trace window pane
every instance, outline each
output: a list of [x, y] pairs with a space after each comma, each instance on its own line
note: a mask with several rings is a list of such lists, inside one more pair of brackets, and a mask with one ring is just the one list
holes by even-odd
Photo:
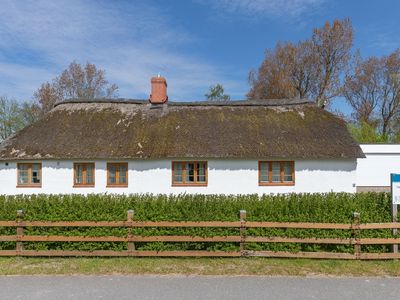
[[122, 184], [126, 184], [127, 182], [127, 169], [126, 165], [120, 165], [119, 170], [119, 183]]
[[40, 184], [41, 182], [41, 165], [36, 163], [32, 164], [32, 183], [35, 184]]
[[280, 176], [280, 163], [278, 162], [272, 162], [272, 182], [279, 182], [281, 181]]
[[173, 181], [178, 183], [182, 183], [183, 181], [183, 171], [182, 173], [183, 168], [183, 164], [181, 163], [175, 163], [173, 164], [174, 170], [174, 176]]
[[29, 180], [28, 173], [29, 168], [28, 164], [19, 164], [19, 174], [18, 183], [21, 185], [25, 184], [29, 184]]
[[76, 184], [83, 184], [83, 165], [81, 164], [76, 164], [75, 169], [76, 167], [76, 176], [75, 181], [76, 179]]
[[186, 182], [192, 182], [190, 183], [194, 182], [194, 163], [187, 163], [186, 166]]
[[290, 162], [285, 162], [283, 167], [284, 175], [284, 181], [287, 182], [292, 182], [293, 180], [293, 175], [292, 177], [293, 169], [293, 164]]
[[267, 162], [261, 162], [260, 165], [260, 182], [269, 182], [269, 163]]
[[93, 184], [93, 165], [91, 164], [87, 164], [86, 167], [86, 184]]
[[206, 163], [202, 162], [201, 163], [197, 163], [197, 182], [206, 182]]
[[108, 172], [109, 178], [108, 180], [109, 184], [116, 184], [116, 166], [114, 165], [109, 165], [109, 170]]

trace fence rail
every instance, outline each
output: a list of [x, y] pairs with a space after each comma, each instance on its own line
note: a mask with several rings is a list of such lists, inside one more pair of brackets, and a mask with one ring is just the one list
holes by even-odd
[[[351, 224], [341, 223], [277, 222], [246, 221], [246, 211], [240, 210], [240, 221], [186, 221], [182, 222], [174, 221], [133, 221], [134, 213], [130, 209], [127, 214], [127, 221], [29, 221], [23, 220], [23, 211], [18, 211], [16, 221], [0, 221], [0, 227], [10, 227], [16, 229], [16, 235], [0, 235], [0, 242], [16, 242], [16, 250], [0, 250], [0, 256], [131, 256], [142, 257], [147, 256], [170, 257], [190, 256], [249, 257], [253, 256], [262, 257], [307, 258], [352, 259], [400, 259], [400, 253], [370, 253], [361, 251], [361, 245], [392, 245], [400, 243], [400, 238], [393, 237], [389, 238], [361, 238], [361, 230], [392, 229], [400, 229], [400, 223], [374, 223], [360, 224], [360, 217], [359, 213], [354, 213]], [[31, 227], [76, 227], [101, 227], [128, 228], [127, 236], [93, 236], [37, 235], [26, 235], [23, 229]], [[152, 242], [226, 242], [239, 244], [239, 251], [175, 250], [171, 251], [151, 251], [135, 249], [135, 242], [141, 243]], [[277, 251], [253, 251], [245, 249], [248, 243], [287, 243], [349, 245], [353, 247], [353, 253], [326, 252], [299, 252]], [[247, 229], [253, 228], [306, 229], [343, 230], [350, 230], [352, 238], [320, 238], [312, 237], [306, 238], [271, 236], [249, 236]], [[27, 242], [118, 242], [127, 243], [127, 250], [120, 251], [108, 250], [82, 251], [78, 250], [25, 250], [23, 244]], [[132, 229], [139, 228], [199, 228], [203, 227], [228, 228], [239, 228], [238, 235], [213, 236], [166, 235], [150, 236], [132, 235]]]

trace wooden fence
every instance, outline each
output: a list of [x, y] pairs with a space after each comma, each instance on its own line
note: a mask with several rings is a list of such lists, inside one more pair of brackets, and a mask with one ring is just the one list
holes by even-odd
[[[0, 256], [126, 256], [143, 257], [147, 256], [170, 257], [188, 256], [197, 257], [202, 256], [209, 257], [213, 256], [224, 257], [254, 257], [312, 258], [329, 259], [400, 259], [400, 253], [367, 253], [361, 251], [361, 245], [391, 245], [400, 243], [400, 238], [361, 238], [361, 230], [386, 229], [400, 229], [400, 223], [374, 223], [360, 224], [360, 216], [357, 212], [353, 214], [353, 220], [351, 224], [341, 223], [273, 222], [246, 221], [246, 211], [240, 211], [240, 221], [203, 221], [199, 222], [191, 221], [180, 222], [174, 221], [133, 221], [133, 210], [129, 210], [126, 221], [23, 221], [23, 211], [17, 211], [17, 221], [0, 221], [0, 227], [11, 227], [16, 228], [16, 235], [0, 235], [0, 242], [10, 241], [16, 243], [16, 250], [0, 250]], [[240, 251], [177, 250], [173, 251], [148, 251], [135, 249], [135, 242], [231, 242], [240, 244]], [[127, 228], [129, 233], [125, 236], [73, 236], [51, 235], [25, 235], [23, 230], [28, 227], [102, 227]], [[246, 250], [246, 243], [291, 243], [314, 244], [349, 245], [355, 248], [352, 253], [325, 252], [298, 252], [276, 251], [254, 251]], [[352, 238], [303, 238], [268, 236], [249, 236], [246, 231], [251, 228], [307, 229], [342, 230], [350, 230]], [[24, 242], [127, 242], [127, 250], [122, 251], [106, 250], [85, 251], [75, 250], [24, 250]], [[220, 228], [238, 228], [238, 235], [200, 237], [202, 236], [174, 235], [148, 236], [133, 235], [131, 231], [134, 228], [203, 228], [207, 227]]]

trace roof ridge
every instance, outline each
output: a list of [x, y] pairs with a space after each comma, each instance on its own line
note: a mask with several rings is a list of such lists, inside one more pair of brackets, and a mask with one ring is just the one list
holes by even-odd
[[[268, 99], [246, 100], [215, 101], [169, 101], [163, 105], [172, 106], [282, 106], [305, 105], [315, 105], [315, 102], [307, 99], [291, 99]], [[55, 107], [66, 104], [85, 104], [95, 103], [132, 104], [150, 104], [149, 100], [141, 99], [136, 99], [118, 98], [114, 99], [100, 98], [95, 99], [71, 99], [65, 100], [61, 102], [57, 102], [54, 106]]]

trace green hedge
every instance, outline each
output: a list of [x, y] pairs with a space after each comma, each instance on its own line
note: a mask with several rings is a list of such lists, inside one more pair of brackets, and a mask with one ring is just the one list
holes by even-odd
[[[127, 196], [115, 195], [91, 195], [87, 196], [75, 195], [0, 196], [0, 220], [16, 220], [16, 210], [24, 209], [26, 220], [71, 221], [87, 220], [98, 221], [126, 220], [128, 209], [135, 210], [135, 220], [173, 220], [210, 221], [215, 220], [238, 221], [240, 209], [247, 210], [247, 221], [291, 221], [348, 223], [352, 222], [352, 213], [356, 211], [361, 213], [361, 223], [376, 222], [391, 222], [389, 194], [379, 193], [348, 194], [344, 193], [329, 193], [327, 194], [298, 194], [265, 196], [249, 195], [234, 196], [230, 195], [184, 195], [175, 196], [131, 195]], [[300, 237], [351, 237], [351, 231], [333, 230], [256, 229], [248, 229], [248, 235]], [[210, 228], [138, 228], [133, 230], [133, 234], [148, 235], [168, 234], [173, 235], [192, 235], [205, 236], [238, 234], [238, 229]], [[27, 228], [26, 234], [49, 235], [89, 235], [93, 236], [108, 235], [122, 236], [127, 234], [127, 229], [111, 228]], [[210, 250], [238, 250], [238, 244], [234, 243], [137, 243], [136, 248], [140, 250], [173, 250], [177, 249]], [[45, 242], [41, 243], [24, 243], [25, 249], [34, 249], [97, 250], [101, 249], [116, 250], [126, 249], [126, 243], [80, 243]], [[324, 250], [342, 252], [352, 252], [352, 246], [316, 245], [273, 243], [253, 243], [247, 245], [247, 249], [262, 250], [317, 251]], [[372, 230], [363, 232], [363, 236], [376, 237], [387, 237], [391, 235], [390, 230]], [[380, 252], [389, 250], [384, 246], [364, 246], [364, 250]], [[0, 249], [15, 249], [15, 242], [0, 242]], [[0, 228], [0, 234], [15, 234], [15, 228]]]

